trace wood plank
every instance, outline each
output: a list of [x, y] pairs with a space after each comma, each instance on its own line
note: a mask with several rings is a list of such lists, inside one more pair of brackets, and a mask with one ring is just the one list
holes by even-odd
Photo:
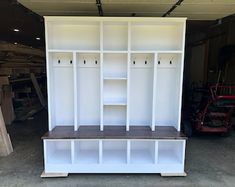
[[187, 137], [183, 134], [182, 133], [177, 131], [174, 127], [158, 126], [156, 127], [156, 131], [152, 131], [150, 127], [151, 126], [130, 126], [130, 131], [126, 131], [126, 130], [125, 126], [105, 126], [103, 131], [100, 131], [100, 130], [99, 126], [80, 126], [78, 130], [79, 131], [74, 131], [74, 130], [73, 126], [58, 126], [53, 129], [53, 130], [46, 133], [42, 138], [43, 139], [187, 139]]
[[36, 91], [38, 97], [42, 106], [45, 107], [46, 106], [46, 102], [40, 88], [37, 80], [34, 73], [30, 73], [30, 76], [34, 87]]
[[6, 156], [10, 154], [12, 151], [13, 153], [13, 149], [9, 135], [7, 132], [5, 124], [2, 113], [1, 106], [0, 108], [0, 156]]
[[4, 75], [12, 75], [12, 69], [10, 68], [2, 68], [1, 66], [0, 70], [0, 74], [1, 76]]
[[43, 171], [40, 177], [43, 178], [53, 178], [64, 177], [68, 177], [68, 173], [47, 173], [44, 171]]
[[7, 76], [3, 76], [5, 77], [0, 77], [0, 102], [2, 107], [2, 111], [4, 118], [3, 118], [4, 120], [7, 125], [11, 124], [14, 119], [15, 119], [15, 115], [12, 100], [12, 95], [11, 86], [9, 84], [9, 80]]
[[187, 175], [187, 173], [185, 172], [181, 173], [161, 173], [159, 174], [163, 177], [186, 177]]

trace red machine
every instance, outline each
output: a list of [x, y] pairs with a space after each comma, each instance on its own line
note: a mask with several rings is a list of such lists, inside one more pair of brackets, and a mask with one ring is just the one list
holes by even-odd
[[187, 136], [191, 136], [194, 129], [198, 132], [217, 133], [225, 134], [229, 132], [232, 126], [232, 116], [234, 112], [235, 104], [235, 86], [226, 86], [222, 85], [226, 82], [226, 71], [231, 63], [234, 62], [235, 49], [235, 45], [228, 45], [221, 48], [219, 53], [218, 60], [218, 77], [217, 82], [214, 86], [210, 86], [209, 89], [205, 89], [205, 86], [192, 86], [192, 92], [189, 97], [189, 106], [185, 108], [183, 122], [184, 131]]
[[218, 133], [228, 133], [232, 126], [231, 115], [232, 117], [233, 110], [235, 107], [235, 86], [222, 86], [218, 85], [220, 86], [211, 86], [210, 89], [211, 96], [200, 111], [196, 113], [195, 126], [195, 130], [199, 132]]

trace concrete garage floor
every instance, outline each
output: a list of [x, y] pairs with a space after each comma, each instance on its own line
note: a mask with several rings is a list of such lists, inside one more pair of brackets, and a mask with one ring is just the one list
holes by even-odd
[[14, 148], [14, 152], [9, 157], [0, 157], [0, 187], [19, 186], [28, 186], [32, 187], [41, 186], [91, 186], [98, 187], [115, 186], [120, 187], [133, 186], [138, 187], [149, 186], [156, 186], [165, 187], [176, 186], [181, 187], [185, 186], [220, 187], [235, 187], [235, 132], [233, 131], [229, 137], [207, 136], [194, 137], [188, 140], [187, 144], [186, 161], [186, 171], [189, 175], [186, 177], [172, 177], [164, 178], [157, 174], [136, 174], [138, 175], [130, 174], [106, 174], [70, 174], [68, 178], [53, 178], [41, 179], [40, 175], [43, 170], [43, 161], [42, 142], [40, 138], [43, 135], [47, 128], [47, 118], [46, 111], [43, 111], [35, 116], [33, 120], [29, 120], [22, 123], [15, 123], [10, 126], [9, 130]]

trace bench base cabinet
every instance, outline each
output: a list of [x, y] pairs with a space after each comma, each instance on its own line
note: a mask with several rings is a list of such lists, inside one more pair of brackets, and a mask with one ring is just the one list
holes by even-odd
[[48, 173], [123, 173], [184, 173], [185, 140], [150, 140], [140, 139], [136, 140], [104, 139], [101, 140], [91, 139], [80, 140], [76, 139], [67, 140], [63, 139], [49, 140], [50, 139], [44, 140], [45, 166], [45, 172]]
[[45, 173], [169, 173], [184, 173], [185, 151], [186, 138], [180, 132], [181, 110], [185, 33], [185, 18], [158, 18], [124, 17], [70, 17], [46, 16], [45, 21], [47, 68], [49, 132], [43, 137], [44, 149]]

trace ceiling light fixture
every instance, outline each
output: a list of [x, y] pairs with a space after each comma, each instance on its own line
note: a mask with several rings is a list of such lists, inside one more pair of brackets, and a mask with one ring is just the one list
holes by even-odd
[[16, 45], [19, 43], [15, 42], [13, 43]]
[[15, 28], [14, 31], [15, 32], [19, 32], [19, 29]]
[[40, 38], [38, 37], [36, 37], [36, 40], [40, 40]]

